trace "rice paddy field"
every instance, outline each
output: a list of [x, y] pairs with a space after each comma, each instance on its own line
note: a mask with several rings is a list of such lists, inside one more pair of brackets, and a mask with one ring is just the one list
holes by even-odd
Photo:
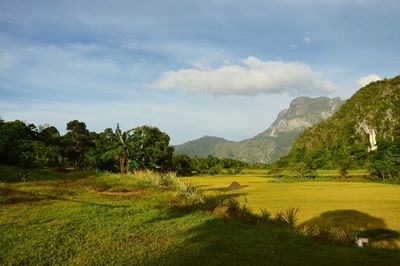
[[[331, 213], [334, 211], [354, 211], [382, 220], [380, 225], [395, 230], [400, 230], [400, 186], [393, 184], [386, 184], [373, 182], [360, 178], [367, 173], [362, 170], [351, 171], [352, 178], [345, 180], [340, 179], [321, 181], [286, 182], [275, 179], [267, 175], [267, 171], [263, 170], [249, 170], [240, 175], [199, 176], [185, 178], [189, 181], [208, 191], [223, 191], [227, 193], [235, 194], [242, 202], [247, 204], [249, 208], [256, 212], [264, 209], [274, 214], [283, 209], [290, 207], [299, 207], [298, 215], [300, 222], [305, 222], [311, 219], [317, 218], [327, 213]], [[336, 171], [330, 170], [325, 170], [318, 173], [319, 176], [332, 176], [336, 175]], [[243, 188], [232, 190], [226, 189], [234, 181], [238, 182]]]

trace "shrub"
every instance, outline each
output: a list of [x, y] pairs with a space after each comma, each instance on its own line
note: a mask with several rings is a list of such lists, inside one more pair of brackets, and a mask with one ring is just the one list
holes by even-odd
[[253, 213], [244, 203], [244, 205], [240, 205], [239, 201], [235, 199], [229, 199], [226, 204], [227, 208], [227, 214], [229, 218], [231, 218], [241, 220], [246, 222], [255, 224], [259, 223], [260, 219], [258, 215]]
[[262, 209], [260, 215], [259, 214], [260, 218], [260, 222], [263, 223], [265, 223], [270, 221], [271, 216], [270, 211], [269, 213], [266, 209]]
[[303, 225], [297, 229], [302, 235], [308, 236], [320, 241], [325, 242], [341, 245], [350, 246], [354, 245], [355, 241], [357, 237], [357, 232], [350, 230], [346, 228], [338, 227], [324, 227], [305, 225]]

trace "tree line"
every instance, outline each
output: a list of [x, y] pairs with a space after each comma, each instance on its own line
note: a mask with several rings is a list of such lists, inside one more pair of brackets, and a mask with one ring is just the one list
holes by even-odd
[[338, 169], [340, 176], [344, 178], [348, 176], [348, 169], [360, 167], [354, 163], [354, 157], [362, 158], [363, 164], [360, 166], [369, 170], [370, 174], [385, 181], [400, 178], [400, 135], [391, 140], [380, 138], [377, 142], [377, 150], [368, 153], [364, 150], [360, 150], [360, 153], [355, 153], [351, 156], [343, 151], [343, 153], [337, 152], [337, 163], [327, 167], [318, 163], [319, 162], [325, 160], [321, 154], [319, 157], [308, 154], [301, 154], [293, 157], [294, 152], [293, 152], [287, 156], [282, 157], [277, 161], [270, 165], [270, 172], [275, 175], [278, 176], [282, 169], [290, 169], [294, 173], [296, 177], [303, 178], [309, 178], [314, 179], [316, 176], [316, 169]]
[[170, 138], [167, 134], [155, 127], [146, 125], [123, 131], [118, 124], [115, 130], [107, 128], [99, 134], [88, 130], [85, 123], [77, 120], [69, 121], [66, 126], [67, 132], [62, 136], [56, 127], [47, 125], [38, 126], [18, 120], [12, 121], [5, 121], [0, 119], [0, 164], [14, 165], [24, 168], [53, 167], [71, 167], [78, 170], [83, 169], [96, 169], [117, 172], [124, 174], [129, 171], [148, 169], [158, 171], [176, 171], [181, 175], [204, 174], [214, 174], [223, 172], [223, 168], [233, 172], [239, 172], [244, 163], [230, 159], [221, 159], [211, 156], [207, 158], [193, 158], [183, 155], [174, 156], [173, 147], [169, 144]]

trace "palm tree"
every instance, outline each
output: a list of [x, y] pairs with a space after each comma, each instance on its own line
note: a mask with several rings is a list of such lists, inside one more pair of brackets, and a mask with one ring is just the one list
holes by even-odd
[[115, 131], [115, 137], [110, 148], [105, 155], [105, 157], [112, 157], [116, 159], [117, 159], [119, 166], [120, 174], [126, 174], [127, 168], [127, 163], [129, 158], [130, 152], [130, 147], [132, 140], [132, 133], [131, 135], [132, 130], [129, 130], [122, 132], [118, 124], [117, 123], [117, 127]]
[[117, 152], [118, 158], [120, 171], [121, 175], [126, 173], [126, 168], [129, 156], [129, 150], [130, 143], [132, 139], [131, 140], [132, 133], [131, 135], [132, 130], [128, 130], [123, 132], [120, 129], [119, 124], [117, 124], [116, 133], [117, 137], [118, 137], [116, 149], [116, 154]]

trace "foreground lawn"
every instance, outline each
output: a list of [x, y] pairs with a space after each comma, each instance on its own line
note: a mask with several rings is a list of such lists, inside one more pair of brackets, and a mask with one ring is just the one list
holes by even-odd
[[[247, 172], [243, 175], [198, 176], [185, 178], [204, 189], [210, 191], [225, 191], [237, 195], [243, 202], [246, 201], [249, 207], [256, 212], [265, 209], [275, 214], [279, 211], [288, 207], [299, 207], [299, 218], [300, 222], [305, 222], [309, 220], [323, 215], [328, 212], [346, 210], [351, 210], [365, 214], [365, 217], [369, 216], [374, 218], [381, 219], [380, 227], [384, 227], [396, 230], [400, 230], [400, 186], [398, 185], [363, 182], [332, 181], [326, 182], [278, 182], [274, 179], [263, 175], [259, 170], [253, 176]], [[235, 181], [246, 187], [236, 190], [224, 190], [234, 181]]]
[[170, 188], [156, 188], [148, 186], [133, 176], [88, 173], [84, 174], [56, 174], [57, 178], [49, 178], [53, 175], [49, 172], [42, 181], [39, 174], [35, 176], [35, 180], [23, 182], [0, 182], [0, 265], [7, 265], [323, 265], [397, 265], [400, 260], [400, 250], [394, 250], [335, 246], [308, 238], [287, 227], [270, 224], [255, 225], [235, 220], [218, 217], [207, 211], [180, 205], [175, 192]]

